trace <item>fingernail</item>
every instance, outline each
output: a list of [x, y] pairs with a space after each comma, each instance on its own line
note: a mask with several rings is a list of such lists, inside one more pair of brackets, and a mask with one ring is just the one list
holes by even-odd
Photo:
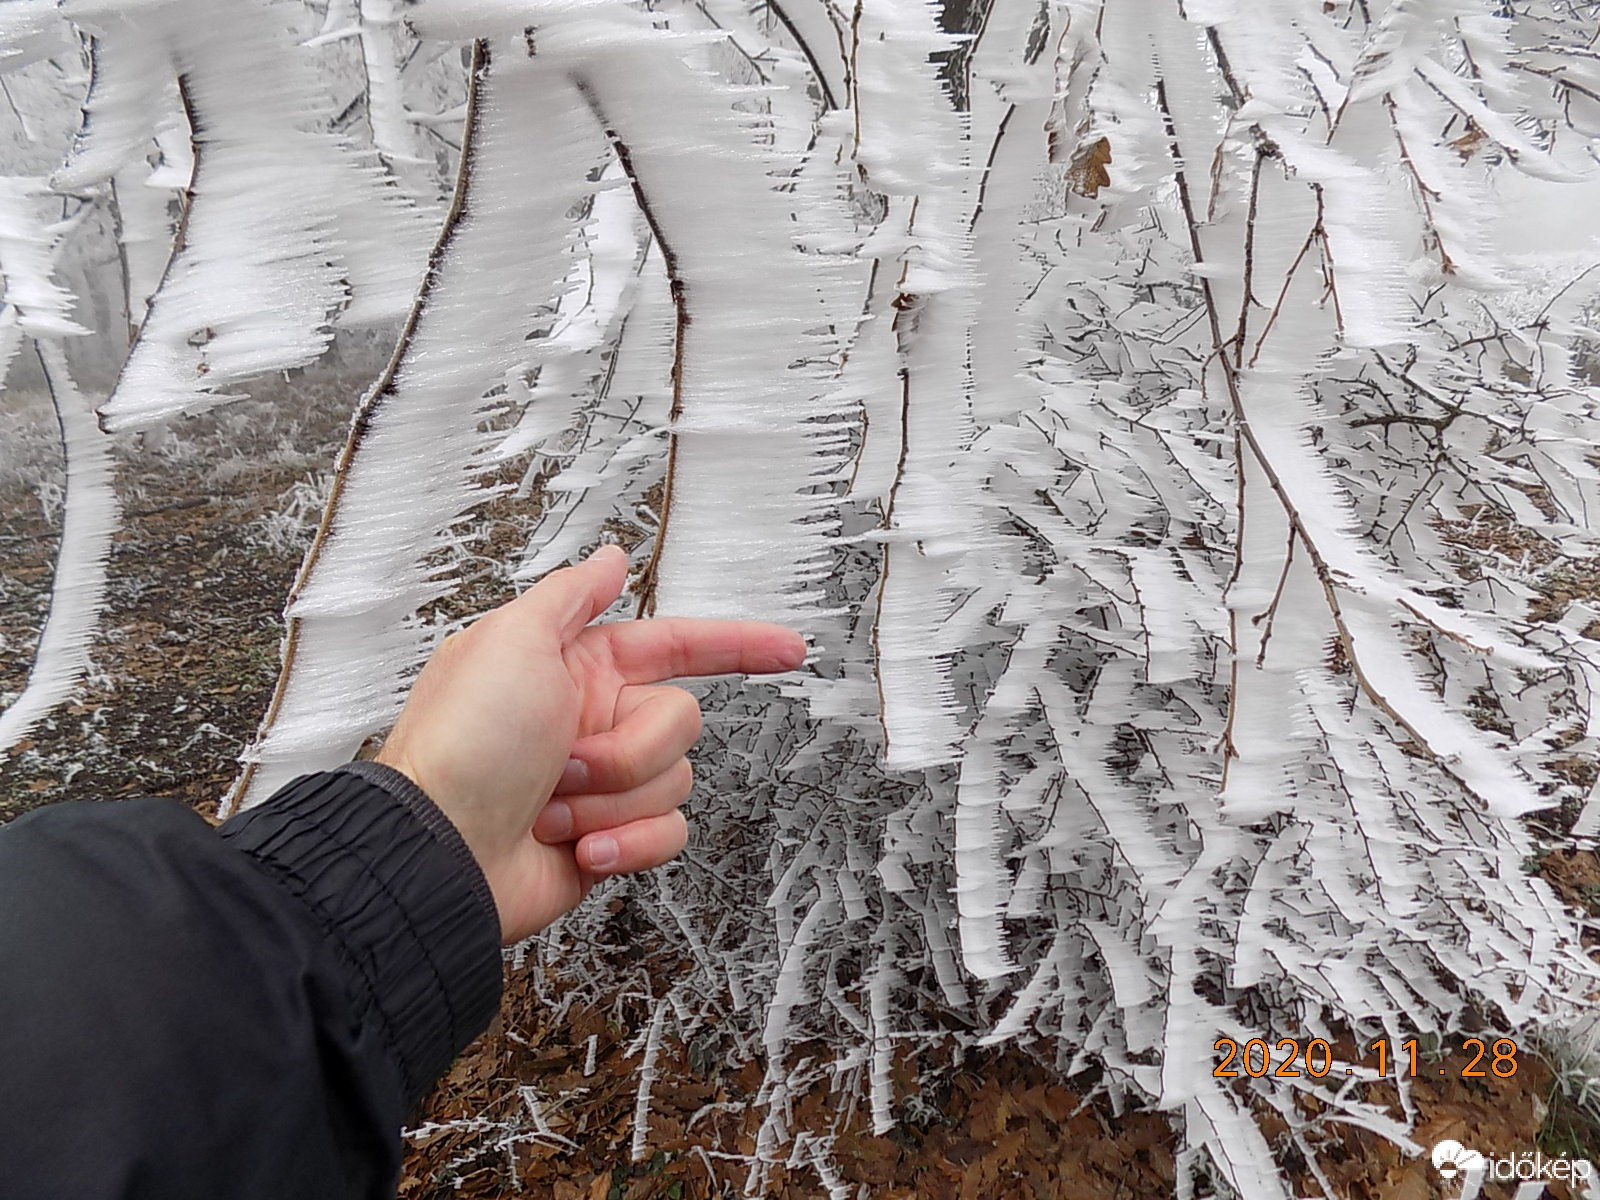
[[570, 836], [574, 825], [571, 806], [561, 800], [552, 800], [541, 814], [537, 823], [541, 839], [550, 842], [566, 841]]
[[591, 870], [607, 870], [619, 860], [620, 848], [616, 840], [612, 836], [601, 835], [590, 840], [587, 844], [586, 856]]
[[570, 757], [565, 766], [558, 786], [560, 791], [570, 794], [586, 790], [589, 783], [589, 769], [586, 762]]

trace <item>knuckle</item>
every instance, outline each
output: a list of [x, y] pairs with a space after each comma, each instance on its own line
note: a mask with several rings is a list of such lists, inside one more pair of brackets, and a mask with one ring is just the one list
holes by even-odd
[[676, 625], [671, 628], [670, 641], [670, 658], [675, 674], [681, 676], [688, 673], [693, 654], [693, 643], [686, 626]]
[[640, 760], [638, 748], [626, 739], [618, 737], [609, 749], [610, 771], [612, 778], [612, 790], [626, 790], [639, 784]]
[[587, 824], [587, 831], [596, 831], [604, 829], [613, 829], [628, 823], [630, 818], [623, 798], [614, 794], [595, 797], [594, 810]]
[[693, 767], [686, 758], [678, 761], [671, 770], [672, 780], [672, 793], [676, 802], [681, 802], [688, 798], [692, 790], [694, 779]]
[[698, 740], [703, 728], [703, 715], [698, 700], [690, 693], [680, 689], [683, 700], [685, 726], [691, 742]]
[[448, 662], [458, 659], [467, 653], [474, 641], [484, 636], [482, 632], [474, 634], [489, 618], [485, 616], [470, 626], [454, 631], [443, 638], [436, 648], [435, 655], [444, 656]]

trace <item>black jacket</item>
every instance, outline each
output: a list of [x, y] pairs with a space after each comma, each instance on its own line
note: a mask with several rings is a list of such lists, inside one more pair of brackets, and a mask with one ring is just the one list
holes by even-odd
[[51, 805], [0, 828], [0, 1197], [4, 1200], [376, 1200], [394, 1197], [401, 1152], [399, 1133], [408, 1111], [497, 1010], [501, 984], [498, 916], [483, 876], [450, 821], [404, 776], [364, 762], [295, 780], [263, 804], [214, 829], [176, 800]]

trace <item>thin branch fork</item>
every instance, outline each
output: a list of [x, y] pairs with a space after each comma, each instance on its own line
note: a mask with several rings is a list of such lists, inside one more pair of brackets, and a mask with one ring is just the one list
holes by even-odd
[[[891, 743], [887, 720], [888, 703], [883, 685], [881, 663], [880, 631], [885, 595], [890, 573], [891, 543], [884, 543], [882, 563], [870, 634], [870, 642], [875, 669], [874, 679], [879, 701], [878, 714], [883, 734], [883, 743], [886, 754]], [[909, 427], [911, 382], [909, 368], [902, 365], [898, 372], [901, 385], [901, 447], [893, 481], [886, 502], [881, 527], [887, 531], [891, 529], [895, 504], [899, 487], [904, 475], [909, 445]]]
[[[1391, 419], [1376, 417], [1352, 421], [1352, 426], [1373, 425], [1387, 425], [1401, 423], [1434, 427], [1441, 431], [1466, 411], [1466, 400], [1450, 401], [1412, 378], [1407, 369], [1398, 369], [1379, 353], [1374, 353], [1372, 357], [1379, 367], [1392, 378], [1442, 410], [1441, 416], [1433, 418], [1403, 417], [1399, 414], [1394, 414]], [[1484, 417], [1493, 426], [1504, 428], [1503, 424]]]
[[1297, 539], [1294, 531], [1291, 527], [1287, 542], [1284, 561], [1271, 602], [1264, 611], [1251, 618], [1252, 624], [1264, 627], [1256, 660], [1257, 667], [1263, 666], [1278, 610], [1283, 597], [1293, 563]]
[[[1208, 280], [1201, 276], [1201, 287], [1218, 359], [1228, 391], [1241, 446], [1248, 446], [1284, 511], [1292, 531], [1304, 547], [1325, 594], [1338, 638], [1361, 690], [1386, 715], [1409, 734], [1428, 757], [1459, 782], [1468, 786], [1451, 764], [1442, 758], [1370, 680], [1358, 657], [1353, 636], [1341, 609], [1339, 581], [1306, 529], [1303, 518], [1287, 492], [1273, 462], [1255, 436], [1243, 404], [1237, 370], [1227, 358], [1215, 296]], [[1195, 210], [1163, 78], [1157, 78], [1156, 91], [1173, 161], [1179, 199], [1189, 234], [1191, 250], [1197, 263], [1205, 261]], [[1230, 701], [1230, 713], [1222, 736], [1230, 758], [1233, 754], [1232, 728], [1236, 709]], [[1233, 687], [1237, 687], [1237, 643], [1235, 639]], [[1243, 471], [1240, 463], [1240, 492], [1242, 500]], [[1420, 620], [1426, 620], [1419, 612], [1409, 609]], [[1438, 630], [1448, 636], [1460, 638], [1449, 631]]]
[[1291, 286], [1305, 257], [1317, 240], [1323, 233], [1319, 219], [1318, 223], [1309, 231], [1289, 269], [1285, 276], [1283, 284], [1253, 349], [1248, 365], [1253, 368], [1261, 353], [1266, 339], [1274, 326], [1281, 312]]
[[672, 396], [669, 417], [673, 427], [669, 430], [668, 445], [661, 510], [650, 557], [633, 588], [638, 598], [635, 618], [651, 617], [655, 611], [661, 558], [668, 531], [673, 501], [679, 441], [676, 426], [684, 411], [683, 380], [686, 335], [692, 320], [688, 304], [687, 287], [671, 241], [666, 237], [657, 214], [636, 169], [630, 148], [617, 132], [590, 83], [584, 78], [574, 77], [573, 83], [601, 126], [629, 181], [636, 201], [661, 251], [675, 313], [674, 351], [671, 372]]
[[1432, 202], [1441, 199], [1439, 192], [1424, 180], [1410, 152], [1404, 137], [1400, 131], [1396, 105], [1391, 94], [1385, 93], [1384, 102], [1399, 150], [1401, 159], [1416, 187], [1419, 200], [1423, 210], [1428, 235], [1439, 255], [1441, 272], [1448, 276], [1455, 276], [1457, 268], [1445, 245], [1434, 215]]
[[[199, 135], [201, 126], [186, 74], [178, 74], [177, 89], [189, 130], [192, 164], [190, 180], [180, 194], [180, 209], [173, 242], [160, 279], [147, 302], [145, 317], [138, 331], [130, 341], [129, 352], [124, 358], [108, 397], [115, 396], [142, 337], [158, 299], [170, 279], [176, 263], [187, 244], [190, 219], [195, 199], [195, 186], [203, 166], [203, 150]], [[97, 413], [97, 421], [103, 433], [111, 433], [102, 414]]]
[[[1258, 150], [1253, 159], [1243, 254], [1243, 286], [1237, 330], [1233, 340], [1235, 370], [1241, 366], [1247, 335], [1249, 315], [1252, 304], [1258, 304], [1253, 293], [1254, 255], [1256, 228], [1259, 202], [1261, 171], [1265, 153]], [[1261, 349], [1258, 342], [1256, 353]]]
[[1388, 427], [1396, 425], [1430, 428], [1440, 433], [1460, 416], [1463, 410], [1458, 407], [1443, 415], [1435, 417], [1428, 417], [1399, 413], [1378, 414], [1355, 419], [1349, 422], [1350, 428], [1379, 427]]
[[[886, 532], [892, 530], [898, 492], [904, 477], [909, 450], [909, 430], [911, 399], [911, 375], [906, 354], [906, 344], [916, 329], [924, 299], [904, 290], [911, 263], [905, 261], [896, 284], [896, 295], [891, 304], [895, 311], [892, 328], [897, 340], [901, 364], [897, 372], [901, 387], [900, 449], [894, 474], [885, 503], [880, 527]], [[885, 593], [889, 579], [893, 544], [886, 541], [883, 546], [882, 563], [870, 634], [875, 683], [879, 700], [878, 711], [886, 754], [890, 744], [887, 716], [888, 705], [882, 682], [880, 632]], [[914, 227], [921, 196], [913, 197], [907, 221], [908, 235]]]

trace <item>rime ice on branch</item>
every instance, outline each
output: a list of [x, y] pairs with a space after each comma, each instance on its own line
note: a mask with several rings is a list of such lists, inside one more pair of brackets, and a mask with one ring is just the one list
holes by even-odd
[[[996, 1], [968, 12], [914, 0], [622, 3], [339, 0], [308, 15], [290, 0], [170, 0], [67, 4], [94, 70], [80, 131], [55, 186], [124, 212], [122, 303], [138, 336], [102, 420], [120, 429], [215, 404], [260, 372], [316, 360], [338, 325], [410, 310], [391, 365], [360, 402], [323, 525], [290, 598], [283, 676], [237, 792], [248, 804], [292, 771], [340, 761], [388, 723], [433, 634], [417, 613], [452, 585], [432, 565], [487, 496], [484, 473], [525, 457], [525, 581], [607, 538], [634, 548], [637, 612], [781, 618], [813, 635], [815, 663], [779, 689], [715, 686], [692, 853], [673, 872], [634, 884], [665, 956], [690, 975], [652, 993], [634, 1149], [646, 1152], [653, 1065], [665, 1039], [714, 1032], [767, 1063], [752, 1180], [792, 1154], [835, 1182], [822, 1143], [791, 1127], [795, 1097], [816, 1086], [862, 1093], [880, 1131], [897, 1119], [891, 1076], [899, 1047], [1040, 1038], [1067, 1074], [1092, 1066], [1117, 1102], [1163, 1109], [1182, 1130], [1184, 1189], [1203, 1171], [1252, 1198], [1290, 1194], [1265, 1113], [1323, 1187], [1319, 1139], [1325, 1122], [1353, 1123], [1403, 1142], [1418, 1112], [1404, 1079], [1393, 1107], [1355, 1089], [1321, 1093], [1314, 1121], [1280, 1078], [1214, 1079], [1212, 1043], [1286, 1029], [1395, 1038], [1454, 1032], [1470, 1007], [1560, 1038], [1594, 984], [1578, 922], [1522, 864], [1543, 845], [1522, 818], [1545, 809], [1600, 829], [1584, 775], [1600, 748], [1600, 605], [1556, 586], [1593, 564], [1597, 507], [1593, 260], [1535, 271], [1502, 248], [1508, 178], [1550, 203], [1592, 173], [1600, 110], [1592, 7], [1541, 0]], [[478, 44], [455, 202], [425, 272], [416, 245], [454, 113], [418, 111], [416, 71]], [[27, 72], [69, 44], [57, 9], [25, 3], [0, 12], [0, 71]], [[31, 226], [5, 285], [56, 321], [71, 317]], [[61, 571], [72, 629], [92, 622], [94, 525]], [[357, 102], [333, 104], [312, 56], [344, 43]], [[169, 262], [151, 266], [167, 224], [147, 181], [184, 190]], [[602, 992], [626, 969], [578, 950], [560, 965]], [[567, 946], [597, 946], [592, 909], [569, 919]], [[15, 344], [20, 298], [0, 315]]]

